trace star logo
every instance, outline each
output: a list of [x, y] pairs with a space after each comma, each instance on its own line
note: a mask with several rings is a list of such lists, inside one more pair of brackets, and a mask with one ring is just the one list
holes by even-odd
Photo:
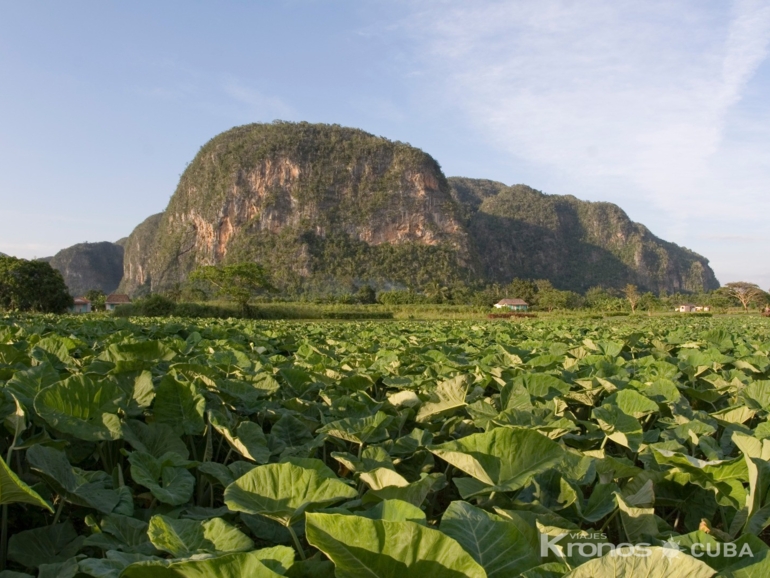
[[681, 548], [678, 543], [668, 540], [662, 544], [663, 554], [666, 558], [671, 559], [675, 558], [680, 555]]

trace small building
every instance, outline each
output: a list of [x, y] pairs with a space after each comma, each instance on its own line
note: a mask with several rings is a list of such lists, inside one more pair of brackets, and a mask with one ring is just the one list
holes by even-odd
[[709, 312], [712, 308], [709, 306], [701, 306], [693, 304], [688, 303], [680, 305], [675, 310], [682, 313], [705, 312]]
[[493, 306], [498, 309], [506, 309], [512, 311], [528, 311], [528, 303], [521, 299], [503, 299]]
[[75, 314], [88, 313], [92, 310], [91, 302], [87, 299], [83, 297], [77, 297], [73, 299], [73, 305], [68, 308], [68, 311]]
[[108, 311], [114, 311], [118, 305], [131, 303], [130, 299], [127, 295], [123, 294], [111, 294], [106, 297], [105, 304], [105, 309]]

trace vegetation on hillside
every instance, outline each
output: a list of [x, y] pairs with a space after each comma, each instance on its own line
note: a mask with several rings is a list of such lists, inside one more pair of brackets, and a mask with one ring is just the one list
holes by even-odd
[[717, 289], [719, 285], [706, 259], [688, 250], [657, 238], [642, 225], [632, 222], [622, 210], [614, 204], [582, 201], [572, 196], [547, 195], [524, 185], [507, 186], [501, 183], [473, 179], [449, 178], [454, 196], [464, 207], [465, 220], [484, 268], [484, 275], [489, 281], [508, 282], [512, 277], [546, 278], [556, 285], [581, 292], [598, 285], [620, 289], [628, 283], [635, 284], [648, 291], [696, 291]]
[[278, 122], [237, 127], [220, 134], [204, 145], [186, 169], [165, 212], [141, 224], [126, 243], [126, 275], [120, 289], [133, 295], [166, 290], [182, 282], [197, 266], [257, 262], [272, 270], [277, 288], [292, 295], [347, 291], [351, 287], [370, 284], [378, 289], [399, 288], [423, 291], [435, 282], [444, 287], [460, 283], [475, 287], [489, 283], [508, 284], [515, 278], [547, 279], [556, 287], [581, 293], [597, 285], [619, 289], [630, 283], [644, 291], [695, 292], [719, 287], [706, 259], [654, 236], [644, 226], [631, 222], [621, 209], [609, 203], [587, 203], [572, 197], [543, 194], [522, 185], [511, 187], [489, 181], [445, 177], [436, 161], [418, 148], [335, 125]]

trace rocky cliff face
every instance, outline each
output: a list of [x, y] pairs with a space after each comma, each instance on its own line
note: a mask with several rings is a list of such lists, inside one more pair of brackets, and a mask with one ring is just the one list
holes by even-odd
[[587, 203], [572, 197], [546, 195], [522, 185], [511, 187], [491, 181], [455, 178], [447, 180], [433, 157], [413, 147], [340, 126], [282, 123], [241, 126], [221, 134], [204, 145], [184, 173], [166, 211], [143, 222], [125, 242], [124, 276], [120, 290], [134, 295], [167, 289], [185, 280], [190, 271], [202, 265], [255, 260], [269, 267], [279, 285], [289, 289], [352, 286], [361, 283], [421, 287], [433, 281], [509, 281], [515, 277], [551, 279], [558, 287], [582, 290], [595, 285], [622, 286], [629, 281], [649, 290], [702, 290], [719, 286], [705, 258], [654, 237], [644, 226], [631, 222], [621, 209], [609, 203]]
[[150, 292], [149, 281], [149, 262], [155, 248], [157, 234], [163, 213], [159, 213], [149, 217], [135, 228], [129, 237], [119, 241], [124, 250], [122, 279], [118, 291], [122, 293], [133, 295], [145, 294]]
[[[411, 247], [429, 248], [425, 258], [451, 251], [459, 267], [468, 255], [468, 237], [460, 222], [450, 188], [437, 163], [429, 155], [410, 146], [378, 138], [358, 130], [322, 125], [276, 123], [239, 127], [218, 136], [203, 147], [183, 175], [166, 211], [155, 221], [143, 223], [127, 240], [124, 288], [129, 291], [163, 289], [182, 281], [194, 267], [253, 258], [267, 264], [290, 284], [328, 276], [388, 280], [375, 261], [408, 252]], [[402, 272], [394, 272], [394, 282], [407, 282], [406, 266]], [[345, 253], [352, 261], [343, 265], [340, 253]], [[151, 250], [144, 250], [150, 238], [154, 239]], [[156, 226], [156, 234], [147, 233]]]
[[110, 293], [116, 290], [123, 275], [123, 248], [115, 243], [105, 242], [78, 244], [58, 252], [55, 256], [46, 259], [54, 269], [60, 271], [71, 295], [76, 296], [83, 296], [88, 290], [95, 289]]

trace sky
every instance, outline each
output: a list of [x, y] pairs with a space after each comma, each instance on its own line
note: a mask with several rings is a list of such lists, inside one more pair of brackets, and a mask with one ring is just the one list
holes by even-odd
[[417, 146], [438, 160], [446, 174], [525, 184], [544, 192], [615, 203], [657, 235], [707, 256], [721, 283], [744, 280], [770, 289], [770, 99], [770, 0], [645, 0], [473, 0], [250, 0], [133, 2], [0, 0], [0, 252], [26, 258], [49, 256], [78, 242], [113, 241], [126, 236], [145, 218], [164, 209], [184, 169], [204, 142], [235, 125], [279, 119], [342, 124]]

